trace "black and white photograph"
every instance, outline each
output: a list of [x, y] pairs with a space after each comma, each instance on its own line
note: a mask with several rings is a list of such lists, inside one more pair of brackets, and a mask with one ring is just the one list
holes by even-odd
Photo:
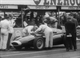
[[0, 58], [80, 58], [80, 0], [0, 0]]

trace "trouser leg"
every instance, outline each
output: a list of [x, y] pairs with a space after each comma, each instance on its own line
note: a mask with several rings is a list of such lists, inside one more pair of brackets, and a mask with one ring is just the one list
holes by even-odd
[[47, 32], [45, 34], [46, 39], [45, 42], [45, 47], [49, 47], [49, 40], [50, 34], [51, 33]]
[[1, 33], [0, 44], [0, 49], [2, 49], [3, 43], [3, 35]]
[[7, 34], [3, 36], [3, 44], [2, 49], [7, 49], [7, 46], [8, 34]]
[[68, 43], [69, 49], [72, 49], [72, 39], [71, 41], [72, 37], [69, 37], [68, 39]]
[[50, 41], [50, 47], [53, 47], [53, 32], [50, 32], [50, 37], [49, 35]]
[[71, 38], [67, 37], [65, 41], [66, 50], [69, 50], [69, 45], [70, 41], [68, 40]]
[[8, 51], [10, 48], [10, 42], [12, 34], [13, 33], [9, 33], [8, 38], [7, 47]]
[[76, 38], [76, 34], [73, 34], [72, 37], [72, 44], [75, 50], [76, 48], [77, 50]]
[[77, 49], [76, 40], [74, 38], [74, 44], [73, 42], [74, 49]]
[[66, 49], [66, 38], [68, 37], [64, 36], [66, 37], [62, 37], [64, 38], [63, 41], [65, 47]]

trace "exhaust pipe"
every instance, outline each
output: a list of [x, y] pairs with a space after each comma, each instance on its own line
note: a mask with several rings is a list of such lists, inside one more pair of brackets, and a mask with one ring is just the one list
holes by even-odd
[[19, 41], [13, 41], [11, 44], [14, 46], [20, 46], [22, 43]]

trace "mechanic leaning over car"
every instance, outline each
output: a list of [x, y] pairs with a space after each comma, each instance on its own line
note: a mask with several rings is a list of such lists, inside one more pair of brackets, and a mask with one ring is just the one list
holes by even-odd
[[23, 34], [20, 38], [19, 36], [19, 41], [17, 41], [21, 44], [18, 45], [20, 45], [24, 42], [29, 41], [35, 38], [32, 34], [38, 27], [35, 25], [36, 24], [32, 22], [24, 28], [22, 32], [23, 32]]
[[0, 23], [1, 33], [0, 45], [0, 49], [5, 51], [6, 49], [7, 51], [7, 46], [8, 36], [10, 29], [9, 19], [7, 18], [9, 18], [7, 14], [5, 14], [4, 17], [5, 17], [4, 20], [3, 19]]
[[52, 39], [53, 34], [52, 29], [48, 26], [50, 22], [47, 20], [50, 20], [48, 16], [47, 19], [45, 16], [43, 22], [44, 20], [44, 24], [41, 24], [37, 30], [34, 32], [36, 33], [40, 31], [44, 31], [43, 32], [46, 38], [45, 42], [45, 46], [47, 49], [50, 45], [51, 48], [53, 46], [51, 44], [49, 45], [50, 41], [49, 43], [50, 39]]
[[[57, 26], [57, 22], [56, 24], [57, 20], [57, 19], [53, 17], [48, 17], [44, 18], [44, 20], [45, 24], [40, 25], [38, 29], [35, 31], [36, 33], [40, 31], [44, 31], [43, 32], [46, 38], [45, 45], [46, 48], [51, 47], [53, 47], [53, 39], [59, 36], [60, 38], [60, 35], [56, 36], [55, 37], [53, 32], [63, 33], [62, 32], [62, 30], [56, 28]], [[49, 44], [50, 44], [50, 45], [49, 46]]]
[[50, 28], [52, 29], [53, 33], [53, 37], [54, 38], [50, 39], [50, 42], [53, 46], [54, 42], [53, 44], [53, 39], [57, 38], [61, 38], [65, 32], [61, 29], [64, 29], [59, 25], [58, 24], [58, 20], [56, 18], [52, 17], [50, 17]]
[[32, 34], [34, 30], [35, 31], [38, 27], [37, 28], [36, 24], [31, 22], [31, 23], [26, 26], [23, 30], [24, 35], [22, 36], [26, 36], [31, 35], [31, 32]]

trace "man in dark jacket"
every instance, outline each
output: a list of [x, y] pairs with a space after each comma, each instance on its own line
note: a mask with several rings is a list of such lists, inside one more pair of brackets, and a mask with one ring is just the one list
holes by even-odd
[[76, 45], [76, 25], [73, 21], [73, 19], [70, 15], [70, 17], [68, 17], [66, 24], [65, 22], [66, 35], [67, 35], [66, 42], [66, 49], [68, 52], [71, 48], [72, 49], [73, 46], [75, 52], [77, 48]]

